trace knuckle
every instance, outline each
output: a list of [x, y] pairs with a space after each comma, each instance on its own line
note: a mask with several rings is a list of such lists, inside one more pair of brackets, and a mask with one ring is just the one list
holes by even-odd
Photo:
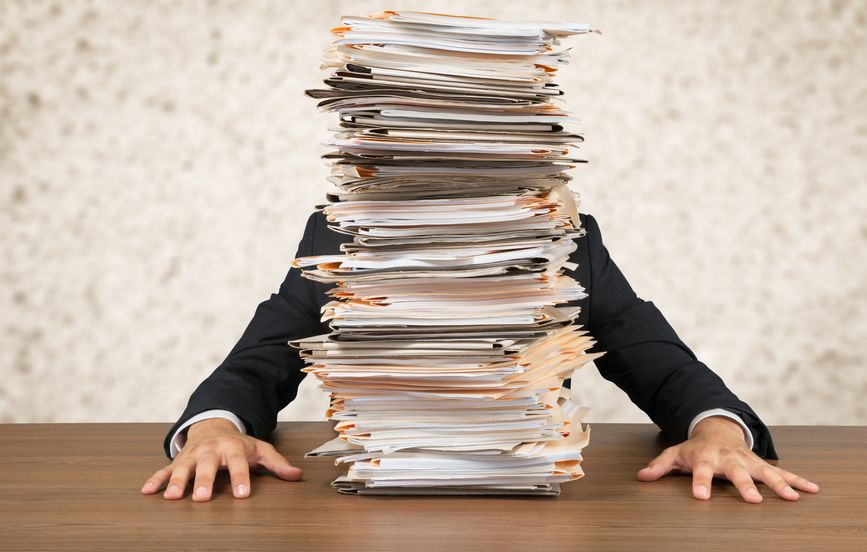
[[699, 481], [704, 482], [712, 479], [714, 474], [713, 470], [706, 469], [702, 467], [698, 467], [693, 469], [693, 481]]
[[197, 447], [193, 444], [187, 443], [178, 453], [172, 461], [170, 466], [177, 465], [177, 463], [182, 462], [186, 458], [192, 454], [192, 451]]
[[759, 466], [759, 471], [766, 477], [777, 479], [782, 479], [782, 472], [777, 468], [768, 464], [763, 464]]
[[779, 468], [775, 468], [779, 471], [778, 472], [783, 478], [788, 480], [794, 483], [800, 483], [798, 484], [808, 483], [808, 480], [798, 475], [788, 471]]
[[226, 454], [226, 460], [230, 465], [234, 463], [242, 463], [247, 464], [247, 457], [243, 454], [237, 451], [233, 451]]
[[744, 494], [749, 491], [749, 489], [753, 488], [754, 486], [753, 482], [749, 480], [734, 480], [733, 483], [740, 493]]
[[756, 453], [748, 449], [745, 446], [741, 448], [735, 449], [735, 451], [739, 456], [747, 458], [752, 461], [754, 460], [763, 461]]
[[731, 456], [721, 459], [721, 464], [726, 471], [731, 471], [741, 473], [746, 473], [746, 469], [744, 467], [742, 462], [737, 458]]
[[249, 478], [249, 472], [245, 471], [230, 472], [230, 479], [233, 485], [233, 486], [241, 483], [248, 484]]
[[235, 454], [244, 454], [248, 450], [248, 446], [245, 440], [242, 436], [233, 436], [227, 437], [221, 442], [221, 449], [226, 452], [227, 456]]
[[209, 463], [200, 463], [196, 468], [195, 473], [197, 478], [202, 477], [214, 477], [217, 470], [217, 466], [213, 464]]
[[213, 485], [215, 478], [208, 474], [197, 474], [195, 481], [195, 486], [205, 486], [209, 487]]
[[773, 471], [777, 471], [779, 469], [758, 458], [750, 458], [744, 463], [748, 466], [754, 471], [765, 471], [769, 469]]
[[257, 451], [260, 455], [265, 456], [280, 456], [280, 454], [274, 446], [270, 443], [266, 443], [257, 447]]
[[716, 464], [715, 459], [711, 456], [704, 450], [693, 457], [693, 462], [694, 466], [712, 467]]
[[704, 442], [697, 443], [693, 443], [688, 447], [684, 447], [688, 450], [688, 454], [694, 456], [710, 456], [715, 454], [716, 448], [711, 446]]
[[215, 450], [207, 449], [209, 450], [204, 450], [197, 456], [198, 464], [200, 465], [203, 463], [212, 463], [218, 460], [219, 456]]
[[257, 451], [259, 447], [259, 443], [263, 442], [248, 436], [244, 436], [239, 439], [240, 445], [245, 455], [249, 456]]
[[246, 458], [238, 456], [236, 461], [229, 460], [228, 465], [228, 469], [230, 473], [233, 477], [236, 476], [249, 473], [249, 465]]
[[245, 463], [246, 464], [240, 464], [230, 465], [229, 470], [228, 470], [233, 477], [241, 475], [245, 475], [249, 473], [249, 465]]
[[273, 444], [266, 441], [258, 440], [256, 440], [255, 443], [259, 448], [266, 450], [272, 451], [276, 451], [276, 449]]
[[728, 463], [724, 466], [723, 470], [727, 477], [733, 482], [744, 481], [751, 478], [747, 472], [739, 465], [730, 463]]
[[172, 476], [169, 481], [169, 485], [176, 485], [180, 487], [184, 487], [188, 478], [185, 476]]
[[731, 457], [735, 455], [735, 450], [728, 447], [723, 446], [718, 448], [717, 451], [718, 456], [725, 458]]
[[188, 463], [186, 458], [182, 459], [179, 458], [169, 466], [168, 473], [172, 474], [172, 476], [185, 472], [188, 468], [189, 463]]
[[739, 484], [739, 486], [746, 487], [750, 487], [754, 486], [754, 482], [752, 478], [749, 474], [744, 471], [739, 471], [734, 475], [735, 479]]
[[781, 479], [773, 482], [769, 485], [779, 494], [781, 494], [787, 490], [789, 486], [784, 480]]
[[773, 469], [768, 467], [760, 470], [759, 474], [764, 482], [771, 482], [775, 484], [780, 483], [784, 483], [784, 480], [780, 473]]

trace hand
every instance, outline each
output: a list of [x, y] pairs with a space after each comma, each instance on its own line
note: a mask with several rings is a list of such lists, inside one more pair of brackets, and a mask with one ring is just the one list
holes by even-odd
[[297, 482], [303, 474], [299, 468], [291, 466], [286, 458], [279, 453], [271, 444], [240, 433], [235, 425], [226, 419], [213, 418], [197, 422], [187, 429], [187, 440], [183, 448], [170, 464], [153, 474], [145, 483], [141, 490], [142, 494], [155, 494], [168, 480], [168, 485], [164, 495], [165, 499], [181, 499], [191, 476], [195, 474], [194, 492], [191, 498], [195, 501], [206, 501], [210, 499], [216, 472], [222, 468], [228, 468], [234, 496], [239, 499], [249, 496], [250, 488], [249, 468], [251, 464], [262, 466], [284, 480]]
[[637, 476], [640, 481], [654, 481], [673, 470], [685, 473], [693, 472], [692, 493], [696, 499], [710, 499], [711, 480], [716, 476], [725, 477], [736, 486], [744, 500], [749, 503], [760, 503], [763, 499], [752, 479], [763, 482], [770, 487], [781, 497], [787, 500], [798, 500], [800, 495], [794, 488], [813, 493], [819, 490], [818, 485], [790, 472], [769, 464], [747, 448], [742, 429], [737, 423], [723, 416], [711, 416], [700, 421], [695, 427], [691, 438], [684, 442], [666, 449], [644, 468], [638, 471]]

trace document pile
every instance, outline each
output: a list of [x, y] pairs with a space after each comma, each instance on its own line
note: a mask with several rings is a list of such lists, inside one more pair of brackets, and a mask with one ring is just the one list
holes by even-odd
[[559, 483], [581, 478], [581, 448], [588, 444], [589, 430], [580, 425], [586, 410], [573, 404], [562, 384], [574, 369], [602, 354], [585, 352], [595, 343], [574, 321], [580, 308], [563, 305], [587, 297], [583, 287], [562, 272], [577, 268], [569, 258], [583, 232], [565, 171], [580, 163], [575, 150], [582, 137], [568, 128], [575, 120], [554, 103], [561, 92], [552, 78], [569, 53], [556, 48], [561, 37], [593, 31], [586, 25], [513, 22], [415, 12], [391, 11], [363, 17], [344, 17], [325, 59], [333, 71], [324, 90], [307, 90], [322, 109], [338, 112], [340, 124], [327, 154], [336, 188], [323, 208], [332, 229], [353, 236], [339, 254], [298, 258], [292, 262], [308, 279], [331, 284], [331, 301], [322, 309], [332, 333], [291, 342], [332, 397], [328, 415], [339, 436], [308, 454], [333, 456], [350, 468], [332, 484], [341, 492], [364, 494], [559, 494]]

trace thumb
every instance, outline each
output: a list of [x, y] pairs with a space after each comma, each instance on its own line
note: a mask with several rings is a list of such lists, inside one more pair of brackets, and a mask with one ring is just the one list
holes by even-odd
[[292, 466], [287, 459], [272, 447], [263, 447], [260, 451], [258, 463], [273, 473], [280, 478], [289, 481], [297, 481], [301, 479], [303, 473], [300, 468]]
[[654, 481], [669, 473], [674, 468], [678, 450], [676, 446], [667, 449], [662, 453], [648, 463], [648, 465], [637, 472], [637, 478], [641, 481]]

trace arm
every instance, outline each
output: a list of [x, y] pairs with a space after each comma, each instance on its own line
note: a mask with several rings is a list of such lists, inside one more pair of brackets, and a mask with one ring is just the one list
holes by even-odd
[[[250, 465], [262, 466], [283, 480], [298, 481], [302, 476], [301, 470], [293, 466], [269, 443], [262, 440], [274, 429], [278, 412], [295, 397], [304, 373], [300, 372], [303, 362], [295, 349], [287, 346], [290, 339], [303, 337], [326, 331], [318, 318], [318, 305], [311, 282], [301, 279], [299, 270], [290, 270], [278, 292], [259, 305], [253, 318], [239, 341], [223, 362], [193, 393], [183, 414], [164, 439], [164, 450], [172, 462], [152, 475], [141, 488], [142, 494], [154, 494], [166, 485], [164, 499], [181, 499], [188, 484], [194, 478], [193, 501], [210, 500], [216, 472], [223, 468], [228, 469], [235, 498], [250, 497]], [[297, 255], [309, 255], [313, 252], [318, 217], [315, 213], [309, 217]]]
[[726, 387], [723, 381], [702, 362], [693, 353], [681, 340], [655, 305], [638, 297], [612, 259], [602, 240], [601, 232], [595, 218], [587, 214], [586, 220], [591, 276], [591, 285], [588, 329], [597, 341], [596, 347], [607, 353], [594, 361], [601, 375], [627, 393], [634, 404], [647, 414], [669, 440], [677, 444], [687, 438], [691, 422], [706, 410], [720, 408], [738, 415], [745, 423], [754, 439], [756, 453], [763, 457], [776, 459], [777, 455], [768, 430], [751, 408]]
[[[301, 370], [304, 364], [296, 350], [287, 345], [289, 340], [313, 335], [327, 331], [319, 321], [319, 309], [311, 282], [301, 277], [299, 270], [291, 269], [277, 292], [260, 304], [242, 336], [225, 360], [194, 391], [184, 412], [165, 437], [164, 448], [167, 457], [172, 458], [170, 444], [171, 438], [184, 423], [197, 414], [214, 409], [231, 411], [243, 421], [247, 434], [259, 439], [266, 438], [274, 429], [278, 412], [296, 397], [297, 389], [305, 375]], [[316, 213], [309, 218], [296, 256], [311, 256], [315, 237]]]
[[[769, 431], [748, 405], [738, 399], [712, 371], [684, 344], [654, 305], [637, 297], [603, 245], [600, 230], [594, 218], [588, 215], [586, 220], [591, 279], [589, 331], [597, 340], [598, 348], [608, 352], [595, 361], [600, 373], [619, 387], [660, 427], [667, 438], [678, 444], [668, 447], [636, 475], [640, 481], [655, 481], [673, 470], [693, 473], [692, 494], [697, 499], [709, 499], [713, 476], [724, 476], [735, 485], [746, 502], [759, 503], [764, 499], [754, 484], [754, 479], [765, 483], [785, 500], [798, 500], [800, 496], [794, 488], [813, 493], [818, 491], [818, 485], [795, 474], [769, 464], [761, 458], [777, 458]], [[745, 445], [743, 426], [754, 439], [753, 451]], [[732, 415], [736, 413], [742, 423], [736, 425]]]

